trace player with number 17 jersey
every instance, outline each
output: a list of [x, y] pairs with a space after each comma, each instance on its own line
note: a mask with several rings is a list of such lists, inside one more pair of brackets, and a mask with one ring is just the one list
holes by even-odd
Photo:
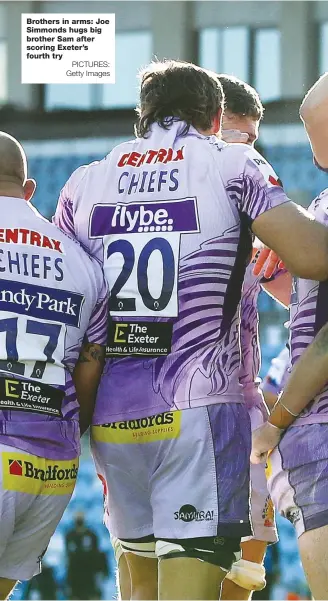
[[[42, 557], [70, 499], [76, 483], [80, 450], [79, 405], [73, 381], [81, 386], [81, 374], [84, 370], [83, 380], [91, 378], [89, 368], [78, 365], [80, 376], [76, 376], [76, 367], [85, 336], [89, 344], [101, 345], [105, 344], [107, 317], [107, 289], [100, 265], [85, 253], [79, 244], [39, 215], [23, 197], [0, 196], [1, 215], [0, 244], [0, 519], [0, 597], [2, 579], [13, 586], [17, 580], [28, 580], [40, 572]], [[92, 405], [93, 401], [86, 391], [83, 403]]]

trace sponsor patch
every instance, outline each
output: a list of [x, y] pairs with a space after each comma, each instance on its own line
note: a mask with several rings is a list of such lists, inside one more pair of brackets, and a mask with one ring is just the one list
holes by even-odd
[[18, 410], [30, 413], [36, 413], [46, 415], [52, 415], [56, 417], [62, 417], [62, 403], [65, 395], [64, 391], [38, 382], [5, 378], [0, 378], [0, 410]]
[[272, 500], [270, 496], [269, 495], [266, 499], [265, 505], [263, 509], [262, 516], [263, 521], [264, 519], [264, 526], [267, 527], [274, 527], [274, 508]]
[[198, 510], [192, 505], [187, 504], [183, 506], [178, 510], [174, 514], [174, 519], [179, 520], [185, 522], [190, 522], [194, 521], [198, 522], [203, 521], [214, 521], [214, 510]]
[[267, 183], [268, 187], [278, 186], [279, 187], [283, 187], [282, 183], [269, 163], [262, 158], [256, 151], [250, 149], [245, 153], [251, 162], [255, 164], [264, 177]]
[[272, 473], [272, 463], [270, 457], [270, 453], [269, 451], [265, 468], [265, 470], [266, 479], [268, 479], [271, 477]]
[[108, 340], [106, 348], [106, 357], [131, 356], [155, 357], [168, 355], [171, 351], [172, 334], [173, 324], [168, 322], [111, 322], [108, 331]]
[[75, 486], [78, 470], [78, 459], [65, 461], [46, 459], [13, 451], [2, 453], [3, 489], [35, 495], [67, 495], [72, 493]]
[[292, 523], [294, 525], [299, 521], [301, 517], [301, 513], [300, 508], [299, 508], [295, 506], [295, 507], [288, 509], [286, 513], [285, 514], [286, 519]]
[[41, 233], [31, 230], [23, 228], [0, 228], [0, 243], [35, 246], [52, 250], [59, 252], [61, 254], [65, 254], [63, 246], [61, 241], [49, 237]]
[[196, 198], [185, 198], [185, 199], [139, 203], [130, 203], [126, 205], [116, 203], [96, 205], [93, 210], [91, 218], [90, 237], [95, 238], [106, 236], [105, 235], [162, 232], [177, 232], [184, 233], [199, 232], [199, 223]]
[[79, 327], [80, 317], [82, 306], [84, 299], [83, 295], [64, 290], [39, 286], [1, 279], [0, 282], [0, 311], [7, 311], [36, 318], [57, 322], [76, 327]]
[[175, 411], [160, 414], [150, 417], [120, 422], [114, 422], [92, 427], [92, 437], [97, 442], [120, 444], [148, 443], [157, 441], [174, 439], [180, 437], [181, 425], [181, 411]]
[[121, 168], [128, 165], [128, 166], [139, 167], [143, 165], [146, 165], [159, 163], [166, 164], [170, 162], [175, 162], [184, 160], [184, 145], [179, 149], [166, 148], [168, 149], [161, 148], [156, 150], [149, 149], [144, 154], [134, 151], [122, 154], [117, 164], [117, 166]]

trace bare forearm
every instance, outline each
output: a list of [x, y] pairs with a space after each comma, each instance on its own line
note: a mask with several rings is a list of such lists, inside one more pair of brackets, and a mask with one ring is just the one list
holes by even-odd
[[291, 412], [297, 415], [303, 410], [324, 387], [328, 381], [328, 323], [321, 330], [316, 337], [313, 342], [304, 352], [292, 370], [291, 374], [278, 404], [269, 418], [270, 423], [282, 428], [288, 427], [293, 422], [295, 418], [283, 409], [283, 405], [288, 408]]
[[77, 363], [74, 370], [73, 377], [78, 400], [80, 405], [80, 425], [81, 433], [85, 432], [91, 423], [93, 414], [98, 387], [104, 364], [104, 349], [99, 345], [90, 343], [86, 343], [82, 349]]

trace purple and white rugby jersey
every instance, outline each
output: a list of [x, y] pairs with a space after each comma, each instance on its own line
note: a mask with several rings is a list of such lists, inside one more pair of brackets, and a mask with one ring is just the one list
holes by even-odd
[[74, 459], [80, 451], [78, 417], [78, 404], [71, 376], [85, 334], [90, 342], [105, 344], [107, 332], [107, 287], [99, 264], [85, 253], [79, 244], [43, 218], [29, 203], [19, 198], [0, 197], [1, 213], [0, 249], [0, 442], [40, 456], [52, 459]]
[[242, 386], [246, 404], [249, 410], [254, 406], [263, 407], [263, 399], [261, 381], [259, 374], [261, 366], [261, 358], [259, 334], [259, 326], [258, 297], [261, 290], [261, 285], [269, 282], [287, 272], [285, 269], [276, 270], [275, 274], [268, 280], [260, 275], [256, 277], [253, 273], [253, 269], [259, 254], [260, 250], [258, 250], [251, 263], [247, 267], [242, 291], [241, 306], [241, 326], [240, 330], [241, 346], [241, 357], [240, 382]]
[[87, 249], [103, 263], [110, 290], [110, 321], [106, 365], [100, 386], [94, 418], [94, 424], [149, 416], [164, 411], [227, 402], [243, 402], [242, 388], [239, 383], [240, 356], [239, 339], [239, 306], [245, 270], [251, 251], [251, 222], [262, 213], [288, 201], [272, 168], [254, 149], [242, 144], [227, 145], [213, 136], [205, 137], [192, 128], [183, 136], [184, 123], [176, 120], [167, 131], [155, 124], [148, 138], [134, 140], [118, 146], [103, 160], [80, 168], [75, 171], [62, 190], [55, 217], [55, 223], [78, 238]]
[[259, 294], [261, 290], [262, 275], [254, 276], [253, 270], [257, 255], [247, 267], [242, 292], [240, 315], [241, 316], [240, 329], [241, 355], [241, 361], [239, 381], [243, 388], [243, 392], [246, 404], [249, 410], [254, 406], [261, 406], [263, 402], [263, 397], [259, 389], [261, 381], [259, 375], [261, 364], [261, 359], [259, 341], [259, 316], [257, 306]]
[[[293, 289], [291, 301], [290, 335], [291, 357], [292, 367], [305, 349], [312, 341], [321, 328], [328, 322], [328, 280], [324, 282], [319, 282], [298, 278], [294, 278], [293, 283]], [[308, 423], [319, 423], [328, 422], [328, 385], [322, 393], [315, 398], [304, 410], [299, 417], [291, 425], [296, 426]], [[318, 197], [314, 199], [309, 208], [309, 212], [315, 216], [316, 220], [328, 226], [328, 187]]]
[[290, 365], [290, 354], [288, 346], [285, 346], [276, 358], [272, 359], [270, 367], [268, 371], [261, 384], [261, 389], [265, 392], [269, 392], [277, 396], [283, 389], [287, 381], [289, 374], [288, 369]]

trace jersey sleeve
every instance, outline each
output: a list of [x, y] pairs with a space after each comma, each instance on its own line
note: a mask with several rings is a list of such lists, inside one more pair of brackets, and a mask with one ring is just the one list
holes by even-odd
[[88, 327], [85, 335], [88, 341], [94, 343], [101, 345], [105, 345], [107, 338], [108, 316], [108, 288], [104, 278], [103, 280], [103, 284], [96, 304], [91, 315]]
[[239, 211], [247, 216], [250, 225], [258, 217], [264, 212], [290, 201], [283, 189], [282, 183], [271, 166], [255, 149], [248, 147], [246, 149], [241, 147], [246, 145], [238, 145], [239, 147], [235, 162], [234, 163], [233, 150], [231, 148], [231, 166], [227, 168], [230, 173], [233, 168], [236, 173], [236, 166], [239, 166], [240, 175], [228, 180], [225, 185], [229, 198], [236, 204]]
[[60, 193], [55, 213], [52, 219], [53, 223], [64, 232], [71, 236], [75, 237], [74, 210], [74, 204], [76, 190], [86, 171], [86, 166], [80, 167], [73, 173], [65, 184]]
[[287, 345], [280, 353], [277, 357], [272, 360], [271, 365], [266, 376], [264, 378], [261, 384], [261, 389], [265, 392], [269, 392], [273, 394], [278, 395], [281, 391], [286, 383], [289, 374], [288, 370], [290, 362], [289, 357], [289, 350]]

